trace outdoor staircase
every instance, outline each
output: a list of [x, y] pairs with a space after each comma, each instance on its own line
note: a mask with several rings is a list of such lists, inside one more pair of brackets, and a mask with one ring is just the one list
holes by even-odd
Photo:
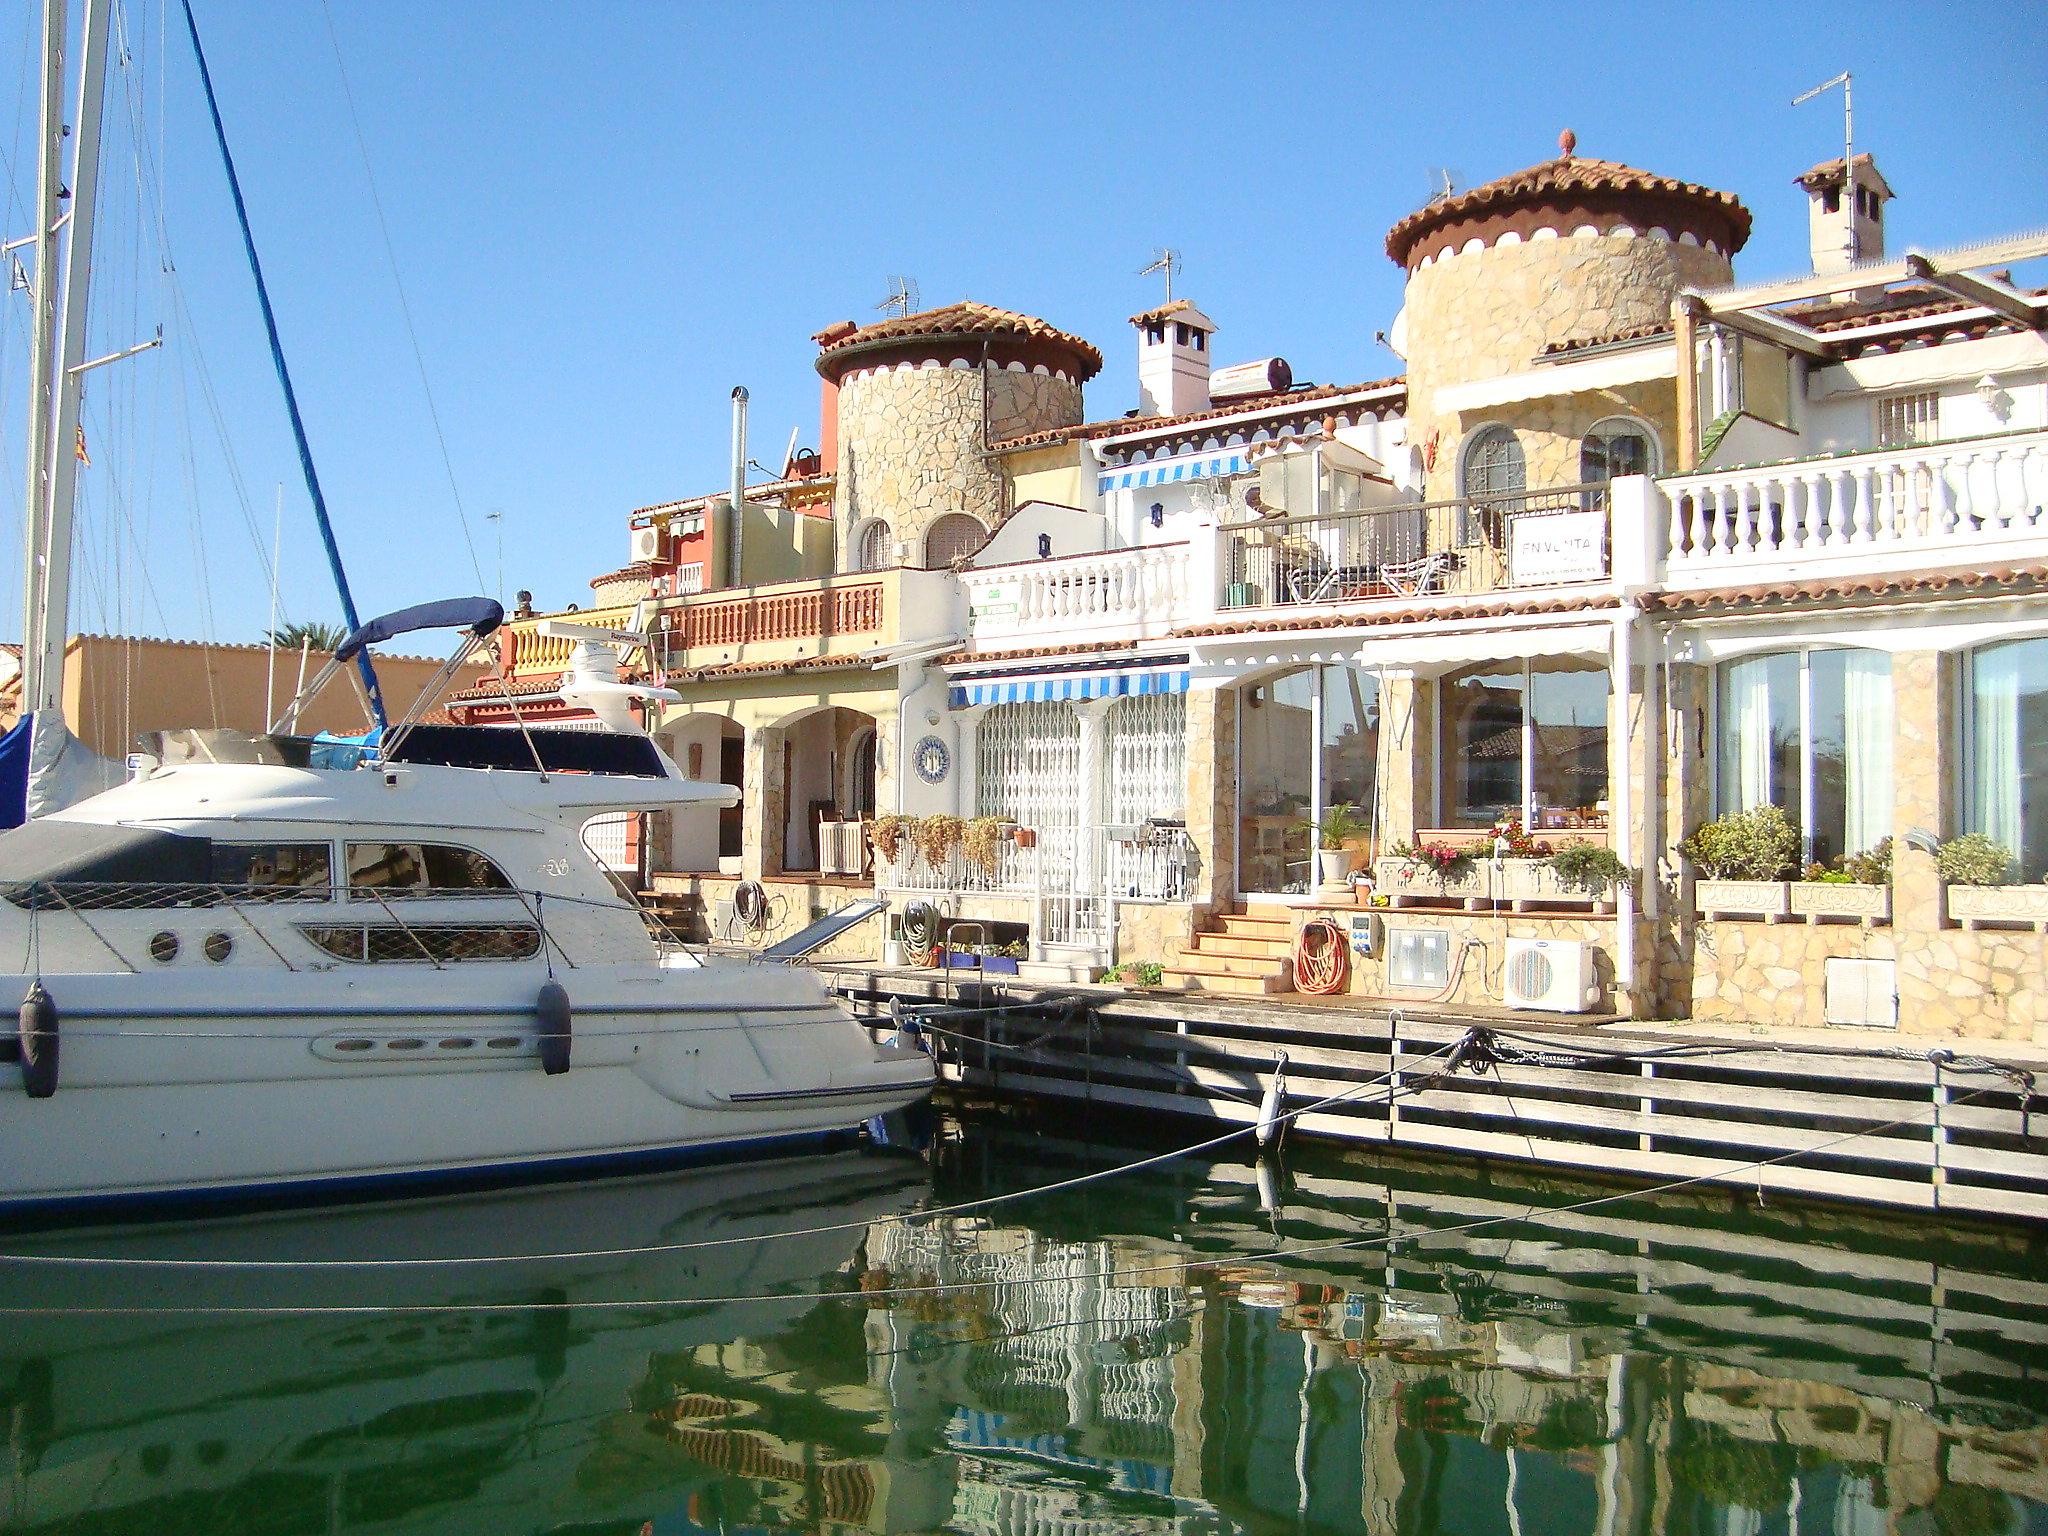
[[1238, 912], [1217, 915], [1212, 928], [1195, 934], [1189, 944], [1175, 946], [1163, 968], [1166, 985], [1190, 991], [1228, 994], [1263, 995], [1293, 991], [1292, 923], [1287, 915], [1259, 916]]

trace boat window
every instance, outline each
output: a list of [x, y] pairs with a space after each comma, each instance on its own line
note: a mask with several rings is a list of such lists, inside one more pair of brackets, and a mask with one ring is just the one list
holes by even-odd
[[212, 847], [213, 881], [240, 896], [246, 892], [251, 898], [274, 900], [323, 900], [332, 895], [332, 851], [328, 843], [249, 843], [215, 842]]
[[349, 842], [346, 855], [348, 882], [351, 896], [367, 899], [379, 895], [386, 898], [452, 893], [511, 891], [512, 883], [490, 859], [470, 849], [449, 845], [412, 843]]
[[354, 962], [436, 962], [527, 959], [539, 953], [540, 935], [535, 925], [515, 923], [382, 925], [302, 924], [299, 931], [318, 948], [338, 959]]

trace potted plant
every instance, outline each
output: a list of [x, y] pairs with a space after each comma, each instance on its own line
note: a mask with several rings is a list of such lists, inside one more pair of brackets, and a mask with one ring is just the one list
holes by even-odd
[[1596, 907], [1603, 910], [1609, 905], [1608, 894], [1612, 889], [1634, 882], [1635, 873], [1611, 848], [1581, 839], [1565, 843], [1543, 861], [1561, 887], [1583, 893], [1592, 898]]
[[961, 835], [961, 847], [964, 861], [992, 878], [997, 872], [1000, 845], [1006, 840], [1008, 823], [1000, 817], [978, 816], [966, 822]]
[[1018, 826], [1012, 829], [1011, 836], [1015, 846], [1021, 850], [1029, 850], [1036, 846], [1038, 839], [1037, 831], [1032, 827]]
[[1892, 839], [1888, 836], [1866, 851], [1840, 857], [1834, 869], [1816, 863], [1808, 866], [1803, 878], [1789, 888], [1791, 914], [1811, 919], [1844, 918], [1868, 922], [1887, 921], [1890, 917], [1892, 865]]
[[1785, 916], [1790, 906], [1786, 878], [1797, 866], [1800, 838], [1798, 829], [1781, 807], [1766, 805], [1746, 811], [1729, 813], [1698, 827], [1680, 846], [1680, 852], [1696, 866], [1700, 875], [1695, 888], [1695, 909], [1703, 916], [1730, 914], [1770, 918]]
[[1342, 887], [1347, 883], [1357, 856], [1356, 850], [1349, 845], [1369, 832], [1369, 825], [1355, 806], [1335, 805], [1325, 810], [1320, 820], [1311, 825], [1318, 844], [1317, 859], [1321, 883], [1328, 888]]
[[917, 818], [898, 814], [888, 814], [877, 817], [868, 824], [868, 834], [871, 845], [884, 864], [896, 865], [906, 839], [914, 841]]
[[1477, 861], [1473, 845], [1433, 839], [1425, 842], [1397, 842], [1378, 863], [1376, 889], [1394, 898], [1426, 894], [1421, 888], [1426, 883], [1437, 895], [1475, 898], [1483, 894], [1477, 883]]
[[1164, 967], [1158, 962], [1126, 961], [1117, 966], [1110, 974], [1110, 978], [1131, 989], [1155, 989], [1164, 986]]
[[952, 849], [960, 844], [966, 823], [956, 815], [942, 814], [920, 818], [913, 835], [916, 848], [929, 868], [936, 871], [943, 867]]
[[1936, 853], [1936, 868], [1945, 885], [1945, 901], [1948, 919], [1970, 926], [1983, 922], [2048, 923], [2048, 884], [2015, 884], [2016, 861], [2011, 851], [1984, 833], [1966, 833], [1941, 844]]

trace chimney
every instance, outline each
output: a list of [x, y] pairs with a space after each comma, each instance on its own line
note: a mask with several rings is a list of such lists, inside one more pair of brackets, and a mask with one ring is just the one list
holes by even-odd
[[1856, 264], [1880, 260], [1884, 254], [1884, 204], [1894, 195], [1868, 153], [1855, 155], [1850, 174], [1846, 176], [1842, 157], [1814, 166], [1795, 180], [1809, 196], [1810, 251], [1814, 273], [1824, 275], [1839, 273]]
[[1140, 413], [1146, 416], [1176, 416], [1206, 410], [1210, 404], [1211, 342], [1216, 324], [1183, 298], [1130, 317], [1138, 332]]

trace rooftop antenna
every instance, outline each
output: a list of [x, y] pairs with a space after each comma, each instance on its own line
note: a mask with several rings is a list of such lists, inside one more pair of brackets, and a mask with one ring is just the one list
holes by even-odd
[[1155, 248], [1153, 260], [1136, 274], [1142, 277], [1156, 272], [1163, 274], [1165, 286], [1165, 301], [1171, 303], [1173, 299], [1173, 276], [1182, 266], [1181, 254], [1176, 248]]
[[1809, 101], [1838, 85], [1844, 90], [1844, 201], [1849, 204], [1845, 221], [1848, 258], [1853, 263], [1859, 258], [1854, 204], [1854, 175], [1852, 77], [1850, 71], [1845, 71], [1794, 98], [1791, 104], [1796, 107]]
[[920, 309], [921, 303], [918, 286], [914, 278], [906, 276], [891, 276], [889, 280], [889, 292], [886, 298], [875, 306], [878, 311], [896, 315], [908, 315]]
[[1430, 205], [1454, 196], [1455, 188], [1455, 173], [1451, 168], [1442, 166], [1429, 167], [1428, 176], [1431, 186]]

